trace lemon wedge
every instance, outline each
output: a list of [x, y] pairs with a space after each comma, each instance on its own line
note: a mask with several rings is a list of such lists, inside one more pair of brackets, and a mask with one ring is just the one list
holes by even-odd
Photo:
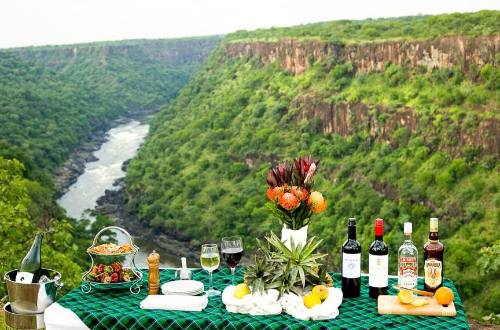
[[416, 307], [420, 307], [428, 304], [430, 303], [425, 299], [419, 298], [414, 300], [411, 302], [411, 306], [412, 305]]
[[412, 291], [401, 289], [398, 294], [397, 296], [401, 304], [409, 304], [413, 302], [414, 300], [414, 296]]
[[234, 297], [238, 299], [242, 299], [245, 296], [252, 293], [251, 292], [251, 291], [247, 284], [243, 283], [238, 285], [237, 285], [234, 291]]

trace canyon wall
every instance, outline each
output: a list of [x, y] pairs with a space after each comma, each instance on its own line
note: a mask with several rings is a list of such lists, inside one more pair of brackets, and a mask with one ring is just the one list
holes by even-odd
[[221, 37], [213, 36], [215, 37], [197, 38], [171, 39], [143, 40], [130, 40], [115, 42], [101, 42], [86, 44], [36, 47], [16, 48], [11, 50], [24, 60], [37, 62], [54, 69], [60, 69], [71, 62], [84, 60], [90, 56], [99, 58], [101, 63], [105, 64], [108, 58], [120, 56], [136, 62], [152, 61], [168, 65], [180, 65], [203, 62], [208, 56], [212, 50], [218, 46]]
[[224, 44], [225, 52], [231, 57], [258, 57], [263, 64], [271, 63], [277, 60], [284, 69], [295, 74], [299, 74], [305, 71], [312, 63], [329, 58], [333, 58], [339, 61], [351, 61], [356, 70], [364, 72], [383, 69], [386, 62], [390, 62], [408, 67], [417, 67], [422, 66], [428, 69], [437, 68], [451, 68], [460, 65], [465, 72], [472, 65], [482, 66], [487, 63], [495, 63], [495, 56], [500, 52], [500, 35], [494, 36], [483, 36], [474, 38], [461, 36], [449, 36], [432, 40], [416, 41], [390, 41], [378, 43], [345, 45], [316, 40], [305, 40], [285, 39], [275, 42], [238, 42]]
[[403, 108], [396, 111], [380, 105], [372, 106], [359, 102], [353, 103], [329, 103], [313, 96], [298, 96], [292, 103], [290, 109], [298, 109], [297, 121], [318, 119], [316, 129], [319, 133], [330, 134], [337, 134], [341, 136], [347, 136], [357, 132], [367, 131], [374, 140], [393, 143], [393, 133], [400, 128], [406, 128], [408, 133], [420, 135], [427, 141], [439, 137], [440, 141], [434, 141], [440, 150], [445, 150], [454, 154], [459, 154], [466, 148], [472, 148], [480, 150], [484, 154], [498, 155], [500, 148], [500, 128], [496, 119], [492, 118], [478, 120], [472, 128], [460, 122], [455, 122], [447, 117], [447, 124], [439, 128], [434, 126], [425, 119], [421, 117], [411, 108]]
[[[461, 67], [465, 74], [471, 66], [480, 67], [488, 63], [496, 65], [496, 58], [500, 52], [500, 35], [475, 37], [451, 36], [431, 40], [417, 41], [390, 41], [378, 43], [343, 45], [316, 40], [303, 40], [285, 39], [275, 42], [242, 42], [228, 43], [223, 46], [227, 55], [231, 57], [249, 58], [256, 57], [265, 65], [278, 61], [282, 68], [293, 74], [302, 74], [312, 63], [327, 59], [333, 59], [340, 62], [350, 61], [357, 72], [381, 71], [388, 61], [409, 68], [423, 67], [427, 69]], [[290, 106], [290, 110], [296, 109], [296, 121], [317, 119], [315, 129], [325, 134], [336, 134], [346, 136], [358, 131], [368, 131], [373, 139], [391, 143], [393, 134], [398, 128], [405, 127], [409, 133], [423, 136], [427, 140], [439, 136], [438, 148], [458, 155], [466, 148], [479, 149], [482, 153], [500, 155], [500, 134], [499, 121], [495, 118], [482, 119], [468, 125], [445, 118], [446, 123], [440, 128], [432, 126], [432, 118], [422, 119], [413, 108], [401, 108], [396, 111], [380, 105], [373, 106], [361, 103], [330, 103], [318, 96], [310, 95], [296, 97]]]

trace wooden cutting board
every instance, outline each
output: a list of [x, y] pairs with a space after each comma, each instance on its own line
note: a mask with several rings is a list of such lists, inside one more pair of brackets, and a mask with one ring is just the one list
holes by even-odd
[[424, 299], [429, 301], [429, 304], [420, 307], [416, 307], [411, 305], [401, 304], [396, 296], [384, 295], [378, 296], [378, 313], [381, 314], [408, 315], [415, 315], [438, 316], [456, 316], [456, 311], [455, 307], [453, 303], [445, 307], [437, 302], [434, 297], [418, 297], [418, 299]]

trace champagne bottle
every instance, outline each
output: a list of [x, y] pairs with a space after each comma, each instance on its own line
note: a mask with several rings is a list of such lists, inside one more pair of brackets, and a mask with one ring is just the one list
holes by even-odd
[[385, 295], [388, 291], [388, 248], [383, 239], [383, 219], [375, 219], [375, 239], [372, 243], [369, 249], [369, 297], [376, 299], [380, 295]]
[[356, 237], [356, 218], [349, 218], [348, 225], [348, 238], [344, 243], [342, 247], [342, 289], [344, 297], [353, 298], [360, 296], [361, 278], [361, 246]]
[[25, 283], [37, 283], [40, 278], [41, 274], [42, 267], [41, 262], [41, 249], [43, 234], [37, 234], [30, 249], [22, 261], [18, 271], [16, 275], [16, 282]]

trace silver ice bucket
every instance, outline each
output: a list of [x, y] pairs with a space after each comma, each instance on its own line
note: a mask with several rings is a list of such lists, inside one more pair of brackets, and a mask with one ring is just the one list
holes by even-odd
[[7, 272], [4, 277], [7, 288], [9, 302], [13, 313], [20, 314], [32, 314], [43, 313], [47, 307], [51, 305], [55, 300], [57, 290], [63, 286], [60, 281], [61, 275], [59, 272], [49, 269], [42, 269], [42, 275], [47, 276], [50, 280], [43, 283], [19, 283], [15, 282], [17, 271], [17, 269]]
[[12, 311], [12, 306], [8, 303], [3, 306], [3, 310], [5, 319], [5, 324], [9, 327], [13, 329], [34, 330], [32, 329], [40, 330], [45, 328], [44, 317], [44, 313], [34, 314], [17, 314]]

